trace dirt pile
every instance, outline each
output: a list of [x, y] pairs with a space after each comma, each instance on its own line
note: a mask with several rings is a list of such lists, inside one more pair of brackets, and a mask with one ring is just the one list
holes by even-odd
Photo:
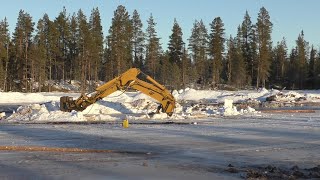
[[238, 168], [233, 166], [229, 164], [227, 169], [226, 170], [227, 172], [234, 173], [240, 173], [241, 178], [250, 179], [259, 179], [264, 180], [270, 179], [281, 180], [308, 179], [316, 179], [320, 178], [320, 165], [317, 166], [312, 168], [299, 168], [298, 166], [294, 166], [288, 169], [289, 168], [283, 168], [277, 167], [270, 165], [263, 167], [254, 167]]

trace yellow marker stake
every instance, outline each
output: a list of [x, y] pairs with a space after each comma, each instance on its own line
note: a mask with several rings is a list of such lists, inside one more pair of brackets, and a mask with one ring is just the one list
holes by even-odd
[[125, 121], [124, 119], [122, 124], [123, 128], [128, 128], [129, 126], [129, 122], [126, 118]]

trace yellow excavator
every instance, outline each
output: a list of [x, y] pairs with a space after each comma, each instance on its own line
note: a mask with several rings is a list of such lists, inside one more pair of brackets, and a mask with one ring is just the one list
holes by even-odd
[[170, 116], [172, 115], [175, 107], [175, 100], [172, 94], [162, 85], [157, 82], [149, 76], [143, 73], [137, 68], [131, 68], [119, 76], [100, 86], [95, 89], [95, 91], [89, 94], [81, 94], [81, 96], [74, 101], [72, 97], [66, 96], [60, 97], [60, 111], [70, 112], [73, 110], [78, 111], [82, 111], [92, 104], [118, 90], [124, 91], [130, 88], [137, 90], [157, 100], [160, 104], [157, 110], [157, 114], [161, 110], [166, 113]]

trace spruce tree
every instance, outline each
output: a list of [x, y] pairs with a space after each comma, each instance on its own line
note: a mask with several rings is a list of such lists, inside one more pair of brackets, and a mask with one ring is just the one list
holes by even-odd
[[260, 86], [265, 87], [265, 86], [270, 74], [270, 70], [271, 60], [272, 59], [271, 55], [272, 43], [271, 39], [272, 27], [273, 26], [270, 20], [270, 17], [268, 11], [263, 7], [262, 7], [259, 12], [257, 20], [257, 34], [259, 51], [259, 55], [257, 65], [257, 82], [256, 87]]
[[187, 85], [188, 83], [189, 85], [191, 74], [192, 76], [192, 72], [191, 59], [189, 57], [189, 56], [188, 52], [186, 48], [184, 48], [183, 51], [181, 62], [182, 66], [181, 64], [181, 74], [182, 84], [182, 88], [185, 89]]
[[224, 34], [224, 24], [221, 19], [220, 17], [216, 17], [212, 22], [210, 25], [211, 31], [209, 39], [209, 54], [211, 59], [212, 67], [212, 85], [215, 86], [215, 85], [220, 83], [221, 81], [221, 75], [223, 68], [223, 56], [225, 48], [224, 45], [225, 41]]
[[172, 33], [169, 38], [169, 42], [168, 46], [170, 58], [171, 63], [176, 64], [180, 67], [181, 67], [181, 57], [183, 53], [183, 49], [184, 43], [182, 37], [183, 35], [182, 30], [175, 18], [174, 20], [174, 23], [172, 29]]
[[237, 37], [234, 41], [235, 45], [235, 51], [234, 49], [235, 56], [232, 62], [233, 70], [232, 76], [233, 78], [233, 82], [235, 83], [236, 87], [242, 88], [246, 86], [247, 85], [249, 85], [247, 80], [246, 61], [242, 50], [241, 33], [240, 26], [238, 29], [238, 33]]
[[171, 89], [172, 88], [174, 88], [171, 86], [172, 82], [172, 77], [170, 77], [172, 73], [171, 72], [172, 67], [169, 58], [169, 52], [167, 51], [160, 55], [160, 61], [159, 63], [161, 68], [159, 70], [159, 81], [164, 85]]
[[[160, 38], [158, 38], [158, 37], [155, 26], [156, 26], [156, 23], [153, 18], [152, 13], [147, 21], [148, 25], [148, 26], [146, 30], [146, 54], [145, 65], [145, 69], [144, 71], [149, 74], [150, 74], [150, 76], [156, 79], [157, 79], [160, 63], [161, 47], [160, 42]], [[161, 70], [163, 68], [167, 68], [167, 66], [161, 66]]]
[[248, 11], [246, 11], [241, 27], [241, 47], [243, 55], [246, 65], [246, 69], [248, 77], [248, 82], [251, 83], [252, 79], [256, 78], [255, 77], [255, 73], [254, 68], [255, 68], [254, 64], [255, 50], [254, 48], [255, 44], [254, 40], [255, 36], [255, 27], [252, 23], [251, 18], [249, 15]]
[[208, 66], [208, 35], [207, 30], [202, 20], [199, 21], [201, 22], [195, 21], [194, 23], [189, 41], [189, 49], [191, 53], [192, 60], [195, 66], [195, 70], [196, 74], [194, 78], [198, 83], [199, 84], [203, 87], [206, 83], [205, 81], [207, 80], [207, 75], [209, 71]]
[[286, 68], [287, 54], [287, 48], [285, 39], [281, 40], [283, 41], [277, 43], [277, 45], [274, 50], [274, 56], [272, 61], [271, 70], [271, 77], [270, 75], [271, 80], [270, 80], [271, 82], [277, 84], [275, 85], [280, 85], [285, 83], [285, 73], [287, 66]]
[[173, 83], [176, 89], [177, 88], [181, 88], [182, 84], [182, 76], [181, 72], [182, 66], [182, 58], [184, 43], [182, 37], [183, 33], [181, 28], [175, 18], [174, 21], [174, 25], [173, 23], [172, 33], [169, 38], [169, 42], [168, 46], [169, 52], [169, 59], [171, 64], [172, 62], [172, 77], [175, 77], [175, 82]]
[[227, 74], [226, 76], [229, 84], [235, 87], [241, 88], [248, 84], [246, 76], [247, 76], [246, 71], [245, 60], [243, 55], [242, 48], [241, 37], [242, 39], [240, 27], [238, 27], [238, 33], [236, 38], [232, 38], [232, 35], [230, 38], [227, 43], [228, 47], [227, 56], [226, 55], [227, 62], [227, 66], [226, 70]]

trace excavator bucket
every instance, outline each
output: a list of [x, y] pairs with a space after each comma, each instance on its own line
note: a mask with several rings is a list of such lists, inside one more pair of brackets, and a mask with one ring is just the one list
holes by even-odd
[[70, 105], [73, 101], [73, 98], [68, 96], [63, 96], [61, 97], [60, 98], [60, 110], [65, 112], [69, 112], [71, 111], [70, 106]]

